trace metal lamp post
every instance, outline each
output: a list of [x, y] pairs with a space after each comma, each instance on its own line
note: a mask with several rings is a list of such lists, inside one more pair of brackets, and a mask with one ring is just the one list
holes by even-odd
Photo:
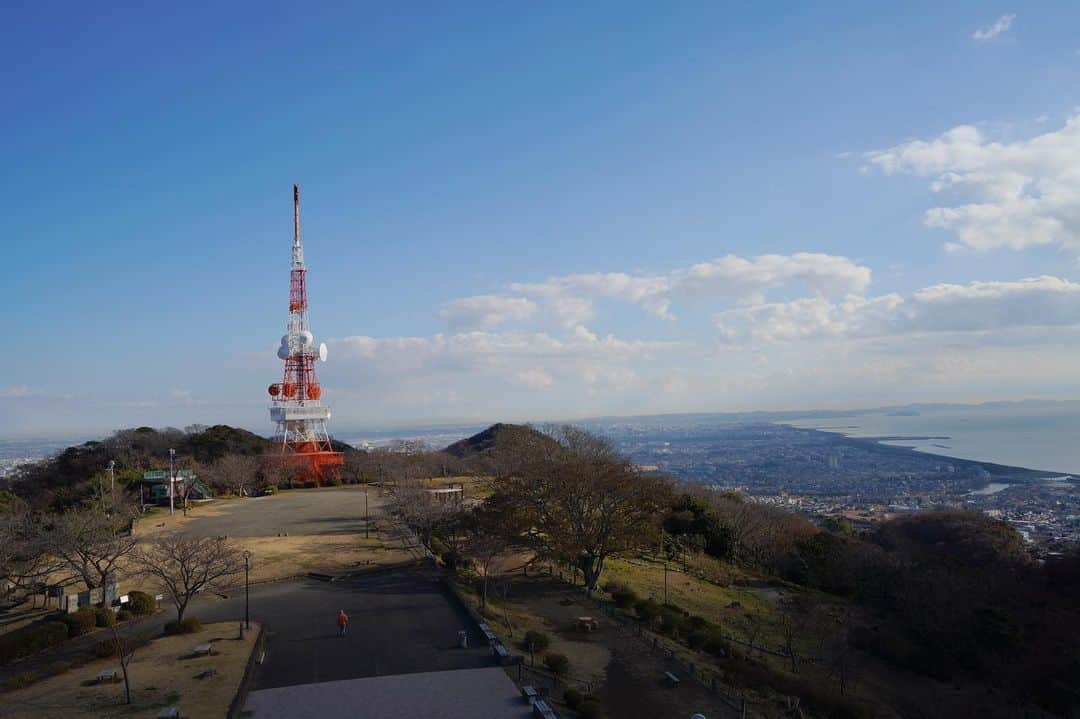
[[249, 596], [249, 579], [250, 559], [252, 555], [250, 551], [246, 550], [243, 553], [245, 577], [245, 628], [250, 629]]
[[170, 515], [172, 515], [174, 511], [175, 472], [174, 466], [175, 454], [175, 449], [169, 448], [170, 462], [170, 481], [169, 488], [170, 510]]

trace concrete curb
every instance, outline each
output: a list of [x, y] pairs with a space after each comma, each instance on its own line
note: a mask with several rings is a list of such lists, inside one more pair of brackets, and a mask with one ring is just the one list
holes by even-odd
[[266, 634], [264, 626], [260, 623], [257, 628], [258, 633], [251, 652], [246, 663], [245, 670], [235, 694], [230, 704], [226, 717], [232, 719], [239, 717], [253, 681], [254, 668], [258, 658], [265, 649], [265, 638]]

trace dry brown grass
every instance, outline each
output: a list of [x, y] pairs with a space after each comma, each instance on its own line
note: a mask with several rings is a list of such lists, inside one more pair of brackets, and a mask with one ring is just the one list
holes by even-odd
[[263, 581], [311, 572], [333, 572], [409, 560], [412, 556], [400, 547], [384, 540], [381, 533], [374, 532], [370, 539], [365, 539], [363, 534], [327, 535], [300, 535], [285, 537], [249, 537], [236, 539], [237, 545], [252, 552], [251, 581]]
[[[102, 670], [120, 667], [117, 658], [97, 660], [63, 674], [40, 681], [29, 687], [3, 694], [4, 718], [39, 719], [43, 717], [72, 717], [79, 718], [155, 716], [160, 709], [177, 703], [184, 716], [201, 717], [224, 716], [239, 685], [257, 633], [254, 625], [242, 641], [237, 639], [237, 627], [234, 622], [207, 625], [197, 634], [160, 638], [137, 650], [129, 666], [132, 688], [132, 705], [124, 704], [124, 682], [88, 685]], [[214, 655], [186, 658], [196, 644], [212, 643]], [[216, 670], [215, 676], [197, 680], [195, 676], [208, 669]]]

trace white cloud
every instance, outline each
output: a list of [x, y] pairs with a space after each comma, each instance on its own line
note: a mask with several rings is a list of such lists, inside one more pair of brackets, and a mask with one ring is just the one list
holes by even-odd
[[749, 258], [729, 255], [658, 275], [632, 275], [620, 272], [575, 274], [551, 277], [542, 282], [509, 284], [509, 289], [544, 304], [545, 312], [563, 326], [573, 327], [591, 319], [594, 313], [593, 301], [597, 299], [613, 299], [636, 305], [656, 318], [674, 320], [672, 305], [675, 297], [681, 296], [725, 298], [743, 302], [759, 302], [768, 291], [781, 287], [802, 286], [816, 293], [830, 296], [851, 292], [861, 292], [870, 284], [871, 270], [846, 257], [817, 253], [798, 253], [791, 255], [765, 255]]
[[885, 175], [906, 174], [932, 178], [930, 186], [935, 193], [957, 201], [929, 209], [924, 217], [926, 225], [952, 231], [959, 242], [946, 243], [946, 250], [1007, 248], [1018, 249], [1042, 245], [1054, 245], [1074, 251], [1080, 248], [1080, 118], [1080, 113], [1068, 119], [1062, 128], [1027, 139], [1009, 142], [987, 139], [978, 128], [968, 125], [958, 126], [931, 140], [913, 140], [891, 148], [863, 153], [868, 165], [880, 169]]
[[537, 369], [530, 369], [519, 372], [515, 375], [515, 379], [520, 383], [528, 387], [535, 389], [542, 389], [551, 386], [554, 380], [547, 372]]
[[732, 342], [754, 341], [770, 343], [814, 339], [864, 338], [922, 333], [958, 333], [991, 332], [1021, 328], [1056, 328], [1080, 325], [1080, 285], [1051, 275], [1006, 282], [974, 282], [967, 284], [940, 284], [921, 289], [906, 297], [896, 294], [868, 298], [852, 295], [837, 303], [822, 297], [806, 298], [784, 303], [770, 303], [728, 310], [717, 315], [716, 321], [723, 337]]
[[453, 300], [444, 304], [439, 313], [441, 318], [454, 328], [489, 328], [511, 321], [523, 320], [532, 316], [536, 309], [536, 304], [527, 298], [495, 295], [477, 295]]
[[979, 42], [986, 42], [995, 40], [1008, 31], [1011, 27], [1016, 15], [1014, 14], [1009, 14], [999, 17], [993, 24], [977, 28], [972, 35], [972, 39]]
[[[601, 337], [583, 327], [577, 327], [565, 337], [557, 337], [545, 332], [496, 332], [474, 331], [447, 335], [442, 333], [427, 337], [403, 337], [377, 338], [362, 336], [349, 337], [330, 342], [336, 356], [349, 363], [360, 366], [364, 372], [385, 375], [399, 375], [422, 371], [433, 372], [484, 371], [517, 379], [527, 370], [536, 379], [540, 370], [556, 376], [564, 369], [582, 362], [616, 362], [672, 348], [676, 343], [618, 339], [612, 335]], [[528, 370], [522, 369], [523, 364], [529, 364]]]
[[618, 401], [626, 391], [665, 365], [667, 356], [687, 349], [677, 342], [627, 340], [578, 326], [559, 333], [520, 331], [474, 331], [426, 336], [377, 338], [357, 336], [331, 341], [334, 361], [320, 367], [320, 375], [327, 390], [327, 399], [339, 414], [352, 397], [363, 399], [368, 412], [379, 406], [387, 412], [421, 415], [436, 411], [459, 418], [476, 414], [516, 416], [547, 407], [548, 417], [604, 412], [609, 408], [600, 401]]
[[0, 398], [27, 398], [32, 396], [32, 392], [27, 385], [13, 385], [0, 390]]

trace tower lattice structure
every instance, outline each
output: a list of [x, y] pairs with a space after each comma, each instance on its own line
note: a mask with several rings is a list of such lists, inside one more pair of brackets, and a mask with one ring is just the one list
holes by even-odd
[[269, 385], [268, 391], [272, 399], [270, 414], [276, 425], [275, 439], [280, 445], [282, 460], [304, 478], [323, 481], [336, 474], [343, 463], [343, 454], [333, 451], [326, 426], [331, 414], [329, 407], [321, 403], [322, 389], [317, 380], [315, 362], [327, 360], [326, 343], [315, 344], [313, 335], [309, 328], [306, 278], [307, 272], [300, 235], [299, 214], [299, 187], [294, 184], [294, 238], [290, 279], [289, 316], [286, 334], [282, 337], [277, 356], [284, 361], [283, 381]]

